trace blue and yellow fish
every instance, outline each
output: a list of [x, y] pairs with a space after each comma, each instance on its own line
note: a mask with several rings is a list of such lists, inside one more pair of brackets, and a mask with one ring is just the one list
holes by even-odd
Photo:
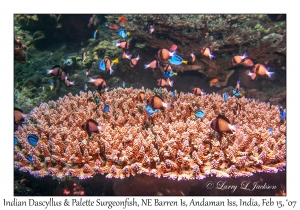
[[86, 82], [84, 85], [84, 90], [87, 91], [88, 90], [88, 86]]
[[54, 84], [52, 80], [50, 80], [50, 86], [49, 84], [50, 90], [52, 90], [54, 89]]
[[35, 146], [37, 146], [39, 139], [35, 134], [32, 134], [28, 135], [27, 139], [30, 145]]
[[173, 75], [177, 76], [178, 73], [177, 72], [173, 72], [172, 69], [170, 72], [166, 71], [165, 70], [163, 74], [164, 76], [169, 78], [175, 76]]
[[280, 114], [280, 120], [283, 121], [286, 119], [286, 112], [282, 106], [279, 108]]
[[126, 32], [123, 28], [120, 28], [118, 32], [118, 33], [122, 38], [126, 38], [124, 37], [130, 36], [130, 32]]
[[107, 104], [106, 104], [103, 110], [103, 117], [107, 117], [109, 109], [110, 109], [110, 106]]
[[228, 93], [226, 92], [223, 93], [223, 98], [225, 102], [228, 102]]
[[69, 56], [67, 56], [65, 62], [65, 64], [69, 66], [73, 64], [72, 58]]
[[95, 30], [94, 35], [93, 33], [93, 38], [96, 39], [97, 38], [98, 30]]
[[18, 143], [18, 138], [16, 137], [14, 137], [14, 145], [17, 145]]
[[195, 112], [191, 112], [191, 114], [196, 116], [197, 118], [201, 118], [205, 116], [205, 112], [202, 110], [196, 110]]
[[159, 111], [157, 110], [159, 109], [152, 109], [152, 107], [148, 105], [146, 105], [145, 110], [147, 111], [148, 115], [151, 115]]

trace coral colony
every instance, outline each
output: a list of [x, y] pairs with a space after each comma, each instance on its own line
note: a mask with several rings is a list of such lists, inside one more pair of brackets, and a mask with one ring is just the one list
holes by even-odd
[[[78, 95], [69, 94], [57, 100], [44, 103], [33, 109], [29, 118], [15, 132], [14, 166], [24, 172], [28, 172], [34, 176], [41, 177], [49, 175], [58, 178], [62, 178], [72, 176], [81, 179], [90, 178], [97, 174], [106, 174], [106, 178], [123, 178], [143, 174], [156, 177], [165, 177], [175, 180], [203, 179], [210, 176], [221, 177], [248, 177], [260, 172], [273, 173], [285, 170], [286, 148], [286, 121], [281, 119], [281, 109], [268, 103], [264, 103], [242, 97], [229, 96], [226, 102], [222, 96], [214, 93], [200, 96], [190, 93], [182, 93], [175, 95], [162, 88], [162, 97], [165, 103], [170, 103], [171, 107], [167, 109], [163, 108], [150, 115], [145, 109], [147, 99], [155, 94], [148, 89], [118, 88], [101, 94], [97, 92], [82, 92]], [[218, 132], [213, 129], [211, 124], [220, 113], [231, 121], [231, 126], [239, 125], [239, 129], [234, 132]], [[87, 133], [82, 126], [88, 119], [93, 119], [104, 129], [98, 132]], [[137, 97], [142, 90], [145, 94], [145, 100], [138, 102]], [[241, 107], [238, 115], [233, 111], [239, 102]], [[204, 114], [199, 118], [194, 114], [198, 110], [202, 110]], [[104, 110], [106, 105], [110, 106], [109, 110]]]

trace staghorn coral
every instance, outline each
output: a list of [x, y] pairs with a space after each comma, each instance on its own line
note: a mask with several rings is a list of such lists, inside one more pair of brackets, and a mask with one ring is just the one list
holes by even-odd
[[[162, 110], [149, 117], [144, 109], [145, 103], [138, 102], [135, 98], [140, 91], [144, 91], [146, 99], [153, 94], [149, 89], [118, 88], [101, 95], [97, 92], [82, 92], [74, 97], [71, 93], [56, 101], [51, 101], [44, 103], [32, 110], [30, 118], [15, 132], [18, 142], [14, 149], [14, 167], [24, 172], [28, 172], [34, 176], [41, 177], [48, 175], [59, 178], [73, 176], [82, 179], [93, 177], [96, 173], [107, 174], [106, 178], [123, 178], [138, 174], [181, 180], [202, 179], [209, 176], [224, 177], [237, 177], [250, 176], [257, 172], [274, 173], [285, 170], [286, 148], [286, 121], [280, 121], [278, 106], [272, 106], [268, 103], [261, 103], [243, 98], [230, 97], [226, 104], [221, 96], [215, 93], [200, 97], [189, 93], [171, 97], [171, 93], [164, 89], [164, 97], [167, 102], [172, 102], [171, 110]], [[229, 119], [240, 124], [240, 131], [235, 134], [226, 134], [219, 136], [210, 126], [210, 122], [220, 113], [224, 114]], [[106, 127], [105, 132], [89, 136], [80, 126], [90, 117]], [[29, 144], [27, 137], [30, 133], [37, 135], [40, 139], [35, 147]], [[204, 110], [206, 114], [201, 120], [190, 114], [198, 109]], [[238, 101], [243, 106], [239, 115], [235, 116], [232, 110]], [[103, 109], [106, 103], [111, 107], [107, 115], [103, 115]], [[269, 128], [274, 129], [270, 133]]]

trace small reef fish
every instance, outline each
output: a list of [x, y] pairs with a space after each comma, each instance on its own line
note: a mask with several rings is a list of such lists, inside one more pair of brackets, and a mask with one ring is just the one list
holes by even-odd
[[110, 109], [110, 106], [107, 104], [106, 104], [103, 110], [103, 116], [106, 117], [107, 117], [109, 109]]
[[120, 21], [124, 23], [128, 22], [127, 21], [126, 19], [123, 15], [119, 18], [119, 22]]
[[232, 58], [231, 62], [233, 66], [240, 64], [241, 64], [242, 61], [246, 58], [247, 58], [247, 54], [245, 52], [242, 56], [240, 55], [236, 55]]
[[273, 129], [271, 128], [269, 128], [269, 132], [272, 133], [273, 131]]
[[198, 118], [203, 118], [205, 116], [205, 112], [202, 110], [196, 110], [196, 111], [191, 113], [191, 114], [196, 116]]
[[159, 109], [153, 109], [150, 105], [146, 105], [145, 108], [146, 112], [147, 110], [148, 115], [151, 115], [159, 111], [157, 110]]
[[254, 73], [258, 74], [256, 75], [262, 75], [260, 76], [267, 75], [270, 79], [274, 73], [275, 72], [271, 72], [267, 71], [270, 69], [265, 68], [267, 67], [262, 64], [255, 64], [253, 68]]
[[118, 58], [117, 60], [115, 59], [113, 63], [109, 57], [105, 57], [104, 59], [100, 61], [99, 66], [100, 69], [104, 71], [107, 70], [110, 72], [110, 76], [114, 71], [112, 68], [114, 62], [118, 63]]
[[122, 59], [127, 59], [131, 60], [132, 55], [131, 54], [127, 54], [124, 50], [124, 53], [122, 55]]
[[190, 55], [191, 55], [191, 63], [194, 63], [195, 61], [195, 56], [193, 51]]
[[91, 69], [87, 69], [86, 74], [86, 76], [90, 76], [91, 74]]
[[168, 49], [164, 48], [162, 49], [160, 49], [157, 54], [159, 59], [165, 60], [168, 59], [168, 58], [173, 56], [174, 54], [174, 52], [170, 52]]
[[16, 137], [14, 137], [14, 145], [17, 145], [18, 143], [18, 138]]
[[87, 91], [88, 90], [88, 86], [86, 82], [84, 85], [84, 90]]
[[205, 93], [203, 89], [202, 90], [199, 88], [193, 88], [193, 89], [192, 93], [196, 95], [205, 96], [206, 95], [206, 91]]
[[233, 108], [233, 111], [234, 115], [238, 116], [240, 114], [241, 110], [241, 105], [242, 104], [238, 103], [237, 102], [236, 107]]
[[52, 80], [51, 79], [49, 84], [51, 84], [49, 86], [51, 91], [52, 90], [54, 89], [54, 84]]
[[133, 67], [135, 66], [140, 58], [139, 54], [136, 58], [132, 58], [130, 62], [130, 66]]
[[101, 130], [101, 132], [105, 132], [105, 127], [103, 126], [99, 126], [99, 123], [92, 119], [88, 119], [84, 124], [82, 124], [81, 128], [88, 133], [89, 137], [92, 133], [99, 133]]
[[125, 84], [126, 85], [124, 80], [123, 82], [122, 80], [122, 87], [125, 88]]
[[69, 66], [73, 64], [72, 58], [69, 56], [67, 56], [65, 62], [66, 65]]
[[285, 110], [281, 105], [279, 109], [280, 113], [280, 120], [283, 121], [286, 119], [286, 111]]
[[172, 70], [172, 66], [169, 64], [166, 65], [162, 68], [166, 71], [171, 71]]
[[49, 74], [53, 76], [57, 76], [59, 74], [60, 66], [58, 65], [54, 65], [56, 66], [53, 66], [51, 70], [47, 69], [46, 72], [46, 74]]
[[157, 60], [153, 60], [148, 64], [144, 64], [144, 69], [150, 68], [155, 69], [159, 67], [159, 61]]
[[168, 103], [164, 102], [164, 101], [160, 96], [156, 95], [152, 96], [150, 96], [147, 100], [147, 104], [153, 109], [162, 109], [166, 108], [167, 110], [171, 108], [171, 103]]
[[149, 26], [148, 24], [148, 30], [151, 35], [154, 31], [154, 24], [150, 24]]
[[82, 54], [82, 62], [85, 62], [87, 56], [87, 52], [85, 50]]
[[228, 102], [228, 93], [226, 92], [223, 93], [223, 98], [225, 102]]
[[254, 64], [251, 59], [247, 58], [243, 59], [243, 61], [241, 63], [241, 65], [246, 66], [253, 66]]
[[137, 96], [137, 100], [141, 102], [143, 102], [145, 98], [145, 92], [139, 92], [139, 94]]
[[118, 30], [122, 27], [121, 26], [115, 23], [113, 23], [109, 25], [109, 28], [113, 30]]
[[240, 80], [238, 80], [236, 86], [235, 90], [236, 88], [236, 91], [240, 91]]
[[94, 17], [90, 17], [87, 27], [88, 25], [88, 28], [90, 28], [92, 24], [94, 19], [92, 18]]
[[96, 39], [98, 38], [99, 32], [100, 31], [96, 30], [95, 31], [93, 35], [93, 38]]
[[218, 79], [216, 78], [212, 79], [210, 82], [210, 86], [212, 86], [212, 84], [218, 82]]
[[16, 127], [14, 128], [16, 128], [20, 125], [22, 124], [26, 117], [27, 119], [28, 115], [29, 114], [25, 114], [22, 112], [24, 111], [18, 108], [14, 108], [14, 124]]
[[172, 69], [170, 72], [166, 71], [163, 72], [163, 75], [168, 78], [171, 77], [175, 76], [173, 75], [177, 76], [179, 74], [177, 72], [173, 72]]
[[65, 84], [67, 87], [75, 85], [75, 81], [70, 81], [66, 75], [65, 80]]
[[31, 134], [27, 136], [27, 139], [30, 145], [35, 146], [37, 146], [39, 140], [38, 136], [35, 135], [35, 134]]
[[105, 89], [106, 87], [106, 81], [102, 78], [98, 78], [94, 79], [90, 77], [89, 77], [87, 82], [90, 82], [94, 84], [97, 88], [101, 90], [102, 88]]
[[236, 134], [239, 130], [239, 123], [234, 125], [232, 125], [228, 118], [227, 118], [223, 115], [219, 114], [211, 123], [210, 125], [212, 129], [218, 132], [219, 134], [224, 133], [228, 133], [233, 134], [235, 132]]
[[204, 47], [201, 51], [202, 55], [203, 55], [210, 58], [210, 59], [214, 58], [214, 56], [211, 51], [210, 48], [206, 47]]
[[114, 43], [114, 46], [117, 46], [119, 48], [126, 49], [124, 50], [129, 49], [130, 45], [130, 43], [126, 41], [121, 41]]
[[126, 32], [125, 29], [121, 28], [120, 28], [118, 32], [118, 36], [119, 34], [122, 38], [126, 38], [124, 37], [130, 36], [130, 32]]
[[157, 81], [157, 85], [160, 86], [164, 87], [162, 86], [168, 86], [173, 87], [173, 81], [171, 81], [168, 77], [167, 80], [160, 78], [162, 79], [158, 79]]
[[176, 51], [178, 46], [176, 44], [172, 44], [172, 46], [170, 48], [170, 52], [175, 52]]
[[251, 70], [246, 70], [248, 71], [246, 72], [249, 77], [250, 75], [250, 79], [253, 80], [257, 79], [257, 77], [256, 73], [249, 71]]

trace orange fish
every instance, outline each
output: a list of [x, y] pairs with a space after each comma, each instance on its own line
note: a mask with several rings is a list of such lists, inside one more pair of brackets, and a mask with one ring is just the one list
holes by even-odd
[[71, 86], [75, 85], [75, 81], [70, 81], [68, 77], [66, 75], [65, 80], [66, 81], [64, 81], [66, 86], [68, 87]]
[[193, 94], [202, 96], [206, 95], [206, 91], [205, 93], [203, 89], [202, 90], [199, 88], [194, 88], [192, 92], [193, 92]]
[[89, 77], [87, 82], [91, 82], [94, 83], [95, 86], [100, 89], [105, 88], [106, 88], [106, 81], [104, 79], [100, 78], [92, 79], [94, 78]]
[[29, 115], [30, 114], [25, 114], [22, 112], [24, 111], [18, 108], [14, 108], [14, 130], [15, 132], [18, 128], [18, 126], [22, 125], [23, 121], [24, 123], [25, 117], [26, 119]]
[[175, 44], [173, 44], [170, 49], [171, 52], [177, 51], [176, 50], [178, 46]]
[[128, 22], [127, 21], [126, 19], [123, 15], [118, 19], [124, 23]]
[[240, 64], [246, 66], [253, 66], [254, 64], [251, 59], [247, 58], [245, 58], [245, 60], [244, 58]]
[[160, 86], [168, 86], [172, 87], [173, 85], [173, 81], [171, 81], [168, 77], [167, 80], [163, 79], [158, 79], [157, 81], [157, 85]]
[[248, 70], [246, 72], [249, 77], [250, 75], [251, 80], [255, 80], [257, 77], [256, 73], [252, 72]]
[[233, 134], [234, 132], [238, 132], [239, 128], [239, 124], [232, 125], [228, 118], [227, 118], [223, 115], [219, 114], [211, 123], [211, 125], [210, 125], [212, 129], [220, 133], [228, 133]]
[[84, 130], [88, 133], [89, 137], [92, 133], [99, 133], [100, 131], [103, 132], [105, 131], [105, 127], [103, 126], [99, 126], [99, 123], [92, 119], [89, 119], [81, 126], [83, 130]]
[[137, 100], [141, 102], [143, 102], [145, 98], [145, 92], [141, 91], [137, 96]]
[[131, 54], [127, 54], [124, 50], [123, 56], [122, 54], [122, 59], [127, 59], [131, 60], [132, 55]]
[[163, 99], [160, 96], [156, 95], [154, 96], [150, 96], [147, 101], [147, 104], [153, 108], [151, 109], [161, 109], [166, 108], [167, 110], [170, 109], [171, 105], [171, 103], [165, 103]]
[[218, 80], [219, 79], [215, 78], [211, 80], [210, 83], [210, 84], [218, 82]]
[[174, 53], [169, 51], [168, 49], [162, 48], [164, 49], [160, 49], [158, 52], [158, 58], [165, 60], [172, 56], [173, 56]]
[[214, 56], [211, 51], [208, 47], [204, 47], [201, 51], [201, 53], [205, 56], [210, 58], [211, 60]]
[[232, 65], [237, 65], [241, 63], [247, 56], [247, 54], [245, 53], [241, 56], [242, 55], [237, 55], [233, 57], [231, 61]]
[[262, 64], [255, 64], [253, 68], [254, 73], [258, 74], [256, 75], [262, 75], [260, 76], [267, 75], [270, 79], [274, 73], [275, 72], [269, 72], [267, 68]]
[[133, 67], [135, 66], [140, 58], [139, 55], [135, 58], [132, 58], [130, 62], [130, 66]]
[[171, 65], [168, 64], [166, 65], [162, 68], [166, 71], [170, 72], [172, 69]]
[[191, 55], [191, 62], [194, 63], [195, 61], [195, 56], [193, 51], [190, 55]]
[[115, 23], [113, 23], [109, 25], [109, 28], [113, 30], [118, 30], [122, 27]]

